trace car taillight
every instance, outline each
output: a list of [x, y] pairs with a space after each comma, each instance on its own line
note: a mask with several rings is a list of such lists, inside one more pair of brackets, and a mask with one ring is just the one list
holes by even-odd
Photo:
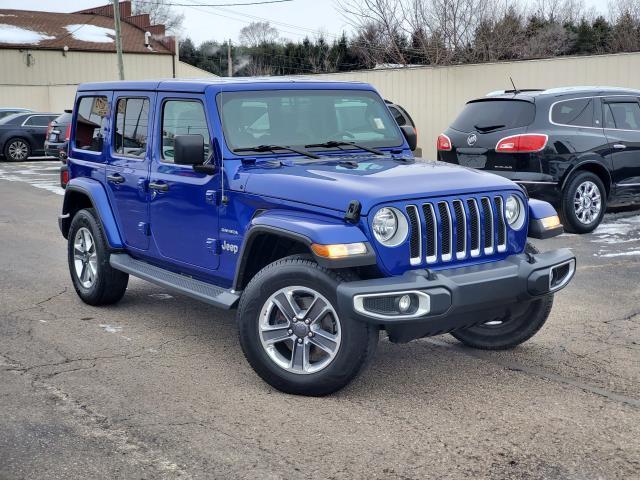
[[69, 181], [69, 173], [68, 166], [65, 165], [61, 167], [60, 172], [60, 184], [63, 189], [65, 188]]
[[448, 136], [444, 134], [440, 134], [438, 137], [437, 142], [437, 150], [440, 151], [450, 151], [452, 150], [452, 146], [451, 141]]
[[65, 141], [69, 141], [70, 137], [71, 128], [71, 124], [68, 124], [66, 128], [65, 135]]
[[526, 153], [537, 152], [543, 150], [547, 144], [548, 136], [544, 134], [521, 134], [503, 138], [497, 143], [495, 148], [496, 152], [509, 153]]

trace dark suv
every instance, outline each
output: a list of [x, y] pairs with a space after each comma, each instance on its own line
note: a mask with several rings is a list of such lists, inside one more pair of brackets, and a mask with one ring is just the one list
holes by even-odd
[[610, 87], [567, 87], [545, 90], [516, 90], [496, 92], [469, 102], [449, 128], [438, 137], [438, 159], [451, 163], [487, 170], [515, 181], [526, 189], [530, 196], [548, 201], [559, 208], [566, 230], [578, 233], [586, 233], [595, 229], [601, 221], [608, 205], [620, 205], [640, 202], [640, 91]]

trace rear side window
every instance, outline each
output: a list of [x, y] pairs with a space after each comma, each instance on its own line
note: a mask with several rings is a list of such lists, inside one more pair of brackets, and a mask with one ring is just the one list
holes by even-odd
[[563, 101], [555, 104], [552, 108], [551, 118], [553, 123], [565, 125], [588, 127], [594, 126], [594, 102], [592, 98], [579, 99]]
[[47, 126], [49, 122], [55, 118], [55, 117], [46, 116], [42, 115], [35, 115], [37, 116], [32, 116], [27, 119], [24, 123], [25, 126]]
[[106, 128], [108, 119], [108, 101], [106, 96], [89, 96], [82, 97], [78, 105], [78, 110], [75, 129], [75, 148], [88, 151], [93, 151], [98, 152], [102, 151], [104, 139], [104, 132]]
[[503, 130], [527, 126], [531, 124], [535, 117], [535, 108], [534, 104], [526, 101], [516, 100], [483, 100], [468, 103], [450, 127], [454, 129], [463, 132], [479, 131], [484, 132]]
[[117, 100], [116, 109], [116, 118], [114, 136], [114, 149], [116, 154], [144, 159], [146, 153], [148, 130], [149, 102], [148, 98], [121, 98]]
[[170, 100], [165, 102], [163, 110], [162, 123], [162, 155], [165, 162], [173, 162], [174, 154], [174, 140], [176, 135], [198, 134], [202, 136], [204, 140], [205, 150], [205, 160], [208, 156], [210, 137], [203, 105], [199, 101], [183, 100]]
[[618, 103], [604, 103], [604, 116], [605, 128], [629, 130], [640, 130], [640, 105], [636, 102], [622, 102]]

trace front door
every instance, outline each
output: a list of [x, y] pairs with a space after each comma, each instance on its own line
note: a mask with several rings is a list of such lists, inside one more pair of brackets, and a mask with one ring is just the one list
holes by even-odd
[[160, 260], [170, 263], [181, 269], [188, 269], [204, 273], [217, 269], [219, 262], [218, 229], [218, 192], [220, 185], [220, 172], [212, 175], [195, 172], [191, 166], [174, 164], [173, 159], [175, 135], [198, 134], [203, 136], [207, 159], [211, 154], [211, 121], [206, 112], [203, 95], [182, 95], [178, 98], [169, 94], [159, 94], [156, 103], [158, 140], [159, 148], [155, 149], [150, 178], [150, 217], [152, 237]]
[[149, 246], [149, 219], [148, 202], [149, 196], [147, 185], [149, 174], [151, 149], [148, 140], [148, 134], [152, 119], [151, 107], [155, 99], [153, 94], [140, 94], [140, 92], [119, 92], [114, 95], [112, 104], [110, 145], [106, 170], [106, 181], [110, 198], [124, 242], [130, 249], [147, 250]]
[[603, 102], [605, 135], [606, 135], [613, 166], [613, 181], [616, 185], [616, 195], [621, 202], [640, 201], [640, 103], [636, 97], [609, 97]]

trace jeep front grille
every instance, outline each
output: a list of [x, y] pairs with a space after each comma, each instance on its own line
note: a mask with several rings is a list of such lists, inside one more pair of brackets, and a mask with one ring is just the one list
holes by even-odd
[[507, 225], [504, 216], [504, 199], [500, 196], [484, 196], [476, 198], [457, 199], [408, 205], [406, 210], [410, 226], [410, 265], [433, 264], [439, 262], [443, 263], [477, 257], [506, 251], [507, 233]]

